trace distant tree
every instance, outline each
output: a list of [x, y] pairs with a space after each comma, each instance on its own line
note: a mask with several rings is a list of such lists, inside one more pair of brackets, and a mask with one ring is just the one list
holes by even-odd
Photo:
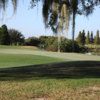
[[10, 40], [10, 44], [13, 45], [22, 45], [24, 42], [24, 37], [22, 33], [17, 30], [13, 29], [11, 29], [7, 32], [9, 32]]
[[91, 32], [90, 43], [93, 44], [94, 43], [93, 32]]
[[39, 39], [41, 43], [41, 44], [45, 44], [45, 42], [48, 37], [49, 36], [40, 36]]
[[99, 32], [99, 30], [97, 30], [97, 33], [95, 39], [95, 44], [100, 44]]
[[77, 36], [77, 41], [81, 46], [82, 44], [82, 34], [80, 30], [78, 37]]
[[0, 29], [0, 44], [3, 45], [9, 45], [10, 43], [10, 37], [8, 33], [8, 30], [6, 25], [2, 25], [2, 27]]
[[48, 40], [48, 36], [41, 36], [39, 37], [40, 45], [39, 44], [40, 48], [45, 48], [45, 43], [47, 38]]
[[90, 42], [90, 37], [89, 34], [90, 36], [89, 32], [90, 31], [88, 31], [86, 39], [86, 44], [89, 44]]
[[34, 37], [29, 37], [29, 38], [25, 40], [25, 45], [36, 46], [38, 46], [40, 42], [38, 38]]
[[54, 42], [56, 38], [53, 36], [48, 36], [48, 37], [45, 42], [45, 47], [52, 45], [53, 45]]
[[82, 34], [82, 45], [85, 45], [85, 39], [86, 39], [85, 35], [85, 31], [83, 29]]

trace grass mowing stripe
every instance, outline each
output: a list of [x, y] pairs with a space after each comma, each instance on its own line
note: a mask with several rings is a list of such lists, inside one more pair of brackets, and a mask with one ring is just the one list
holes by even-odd
[[59, 62], [63, 62], [66, 60], [60, 59], [49, 57], [41, 56], [37, 55], [23, 54], [0, 54], [0, 68], [14, 67], [21, 66], [34, 65], [43, 64], [54, 63]]

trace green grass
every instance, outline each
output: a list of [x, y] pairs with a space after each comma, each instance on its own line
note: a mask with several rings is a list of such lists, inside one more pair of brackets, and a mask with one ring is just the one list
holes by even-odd
[[[12, 68], [4, 69], [0, 69], [0, 100], [23, 100], [37, 100], [45, 98], [45, 99], [49, 98], [49, 100], [99, 100], [100, 96], [100, 62], [90, 62], [83, 61], [85, 62], [80, 61], [82, 62], [71, 62], [55, 64], [50, 64], [38, 65], [22, 67]], [[95, 68], [94, 66], [95, 64]]]
[[[69, 53], [60, 53], [60, 54], [52, 52], [38, 51], [29, 48], [21, 49], [23, 48], [9, 47], [4, 46], [0, 51], [0, 100], [100, 100], [100, 63], [99, 56], [89, 56], [81, 54]], [[69, 58], [70, 60], [67, 59]]]
[[0, 49], [14, 49], [12, 50], [16, 49], [17, 51], [17, 49], [24, 50], [39, 50], [39, 48], [35, 46], [10, 46], [0, 45]]
[[22, 54], [0, 54], [0, 68], [15, 67], [21, 66], [34, 65], [44, 64], [51, 63], [63, 62], [66, 60], [60, 59], [49, 57], [42, 56], [36, 55]]

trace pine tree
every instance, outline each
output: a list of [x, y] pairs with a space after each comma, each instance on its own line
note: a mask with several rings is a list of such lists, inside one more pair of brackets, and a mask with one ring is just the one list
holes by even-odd
[[97, 30], [97, 33], [95, 39], [95, 44], [100, 44], [99, 34], [99, 30]]
[[82, 34], [80, 30], [78, 37], [77, 36], [77, 41], [81, 46], [82, 44]]
[[10, 43], [10, 37], [8, 33], [8, 30], [6, 25], [2, 25], [1, 29], [0, 30], [0, 44], [3, 45], [9, 45]]
[[82, 36], [82, 45], [85, 45], [85, 39], [86, 39], [85, 35], [85, 31], [83, 29]]
[[88, 31], [86, 39], [86, 44], [89, 44], [90, 42], [89, 31]]
[[94, 43], [93, 32], [91, 32], [90, 43], [93, 44]]

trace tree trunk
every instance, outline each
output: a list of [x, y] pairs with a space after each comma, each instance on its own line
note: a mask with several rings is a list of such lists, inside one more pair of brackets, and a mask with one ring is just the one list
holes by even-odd
[[74, 41], [75, 29], [75, 17], [76, 15], [73, 11], [73, 16], [72, 29], [72, 52], [76, 51], [75, 50]]
[[60, 32], [58, 32], [58, 53], [60, 53], [60, 40], [61, 42], [60, 37]]

